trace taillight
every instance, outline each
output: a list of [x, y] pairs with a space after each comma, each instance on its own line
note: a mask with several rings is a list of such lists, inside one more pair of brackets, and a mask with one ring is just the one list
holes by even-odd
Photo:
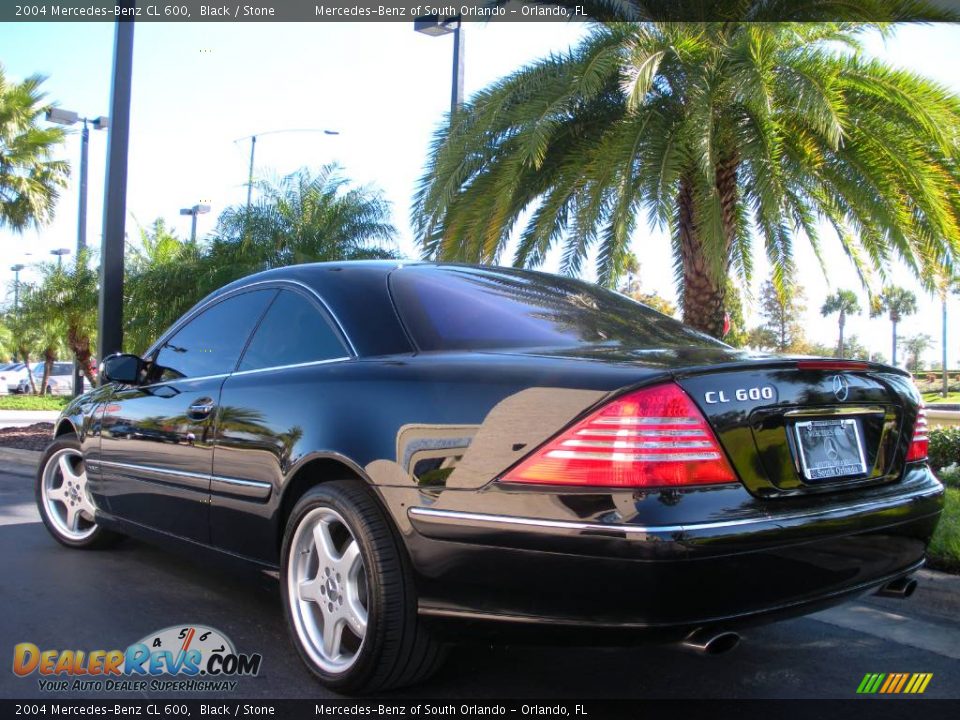
[[509, 482], [589, 486], [643, 487], [680, 486], [736, 482], [736, 477], [706, 420], [688, 396], [674, 382], [639, 390], [618, 398], [554, 438], [506, 474], [501, 480]]
[[918, 411], [916, 422], [911, 443], [909, 447], [906, 459], [908, 462], [915, 461], [923, 461], [927, 459], [928, 453], [929, 442], [927, 433], [928, 427], [925, 408], [921, 406]]

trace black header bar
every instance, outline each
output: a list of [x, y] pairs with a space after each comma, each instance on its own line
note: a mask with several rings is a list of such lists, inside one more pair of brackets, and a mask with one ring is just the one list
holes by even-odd
[[538, 22], [645, 21], [908, 21], [960, 21], [960, 0], [761, 0], [541, 0], [475, 0], [464, 2], [425, 0], [229, 0], [220, 3], [209, 0], [138, 0], [132, 11], [116, 0], [4, 0], [0, 5], [0, 22], [111, 22], [119, 20], [141, 22], [409, 22], [421, 17], [432, 17], [444, 20], [458, 18], [466, 22]]

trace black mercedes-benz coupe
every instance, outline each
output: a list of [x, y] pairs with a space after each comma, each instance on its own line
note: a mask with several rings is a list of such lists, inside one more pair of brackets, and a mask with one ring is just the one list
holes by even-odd
[[677, 640], [715, 652], [734, 644], [739, 626], [810, 612], [867, 592], [908, 595], [941, 510], [943, 488], [926, 466], [926, 423], [918, 394], [906, 372], [878, 364], [843, 360], [755, 356], [728, 347], [621, 295], [576, 280], [510, 269], [382, 261], [294, 266], [260, 273], [222, 288], [191, 309], [144, 356], [114, 355], [102, 364], [102, 386], [75, 400], [61, 415], [38, 472], [36, 496], [46, 527], [61, 544], [77, 548], [104, 547], [123, 533], [253, 564], [279, 577], [293, 644], [308, 667], [330, 688], [350, 692], [384, 689], [421, 680], [439, 664], [444, 643], [470, 632], [525, 633], [597, 643]]

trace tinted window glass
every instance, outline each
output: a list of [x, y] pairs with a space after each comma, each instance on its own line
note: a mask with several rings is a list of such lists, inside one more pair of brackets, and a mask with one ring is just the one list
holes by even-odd
[[464, 268], [412, 267], [401, 268], [390, 275], [390, 285], [401, 316], [421, 350], [460, 350], [525, 347], [564, 347], [600, 344], [608, 344], [634, 348], [706, 346], [723, 347], [721, 343], [622, 295], [580, 281], [538, 273], [504, 270], [488, 271]]
[[346, 357], [348, 353], [336, 333], [318, 308], [304, 296], [290, 291], [281, 291], [262, 321], [245, 353], [239, 369], [246, 370], [295, 364]]
[[156, 355], [154, 377], [160, 380], [168, 380], [184, 377], [199, 377], [232, 372], [252, 329], [275, 294], [276, 290], [259, 290], [236, 295], [214, 305], [193, 319], [163, 344]]
[[53, 374], [58, 375], [72, 374], [73, 370], [72, 364], [68, 363], [63, 363], [59, 362], [54, 364], [53, 370]]

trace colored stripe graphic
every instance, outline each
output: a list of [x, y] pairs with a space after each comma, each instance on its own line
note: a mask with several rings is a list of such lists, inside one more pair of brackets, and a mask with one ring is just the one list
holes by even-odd
[[933, 677], [933, 673], [867, 673], [863, 678], [856, 691], [859, 694], [923, 694]]

